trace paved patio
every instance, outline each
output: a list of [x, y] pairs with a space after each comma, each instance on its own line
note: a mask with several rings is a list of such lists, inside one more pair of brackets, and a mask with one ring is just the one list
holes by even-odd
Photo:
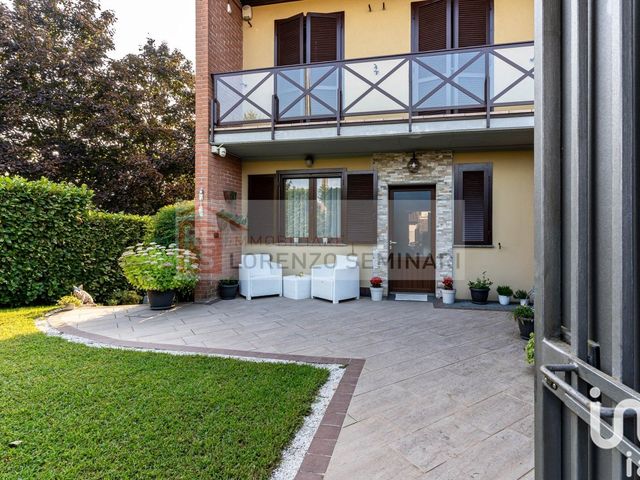
[[248, 301], [240, 299], [207, 305], [182, 305], [170, 312], [152, 312], [146, 307], [118, 307], [81, 309], [54, 316], [51, 324], [65, 323], [82, 331], [122, 340], [179, 345], [316, 356], [361, 358], [366, 360], [325, 477], [330, 480], [381, 479], [461, 480], [466, 479], [516, 480], [533, 478], [533, 370], [524, 363], [523, 346], [513, 320], [503, 312], [434, 309], [432, 303], [412, 302], [375, 302], [365, 299], [335, 305], [319, 300], [296, 301], [280, 298], [265, 298]]

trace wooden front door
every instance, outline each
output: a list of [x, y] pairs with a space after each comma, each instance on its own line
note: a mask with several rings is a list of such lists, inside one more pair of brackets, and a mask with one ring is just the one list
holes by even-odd
[[435, 217], [436, 213], [435, 192], [435, 186], [398, 186], [389, 188], [389, 255], [388, 264], [390, 292], [435, 292]]

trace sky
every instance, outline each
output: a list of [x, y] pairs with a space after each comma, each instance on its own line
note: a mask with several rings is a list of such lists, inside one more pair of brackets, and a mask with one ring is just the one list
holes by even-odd
[[113, 58], [119, 58], [129, 53], [136, 53], [141, 45], [145, 43], [147, 37], [154, 38], [158, 43], [165, 40], [172, 49], [179, 49], [190, 61], [195, 62], [195, 0], [100, 0], [101, 8], [114, 11], [117, 18], [115, 26], [115, 51], [109, 55]]

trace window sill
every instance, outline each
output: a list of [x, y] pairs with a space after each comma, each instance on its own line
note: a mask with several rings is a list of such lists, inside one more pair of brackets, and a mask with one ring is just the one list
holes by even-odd
[[495, 248], [495, 245], [464, 245], [454, 244], [454, 248], [476, 249], [491, 249]]

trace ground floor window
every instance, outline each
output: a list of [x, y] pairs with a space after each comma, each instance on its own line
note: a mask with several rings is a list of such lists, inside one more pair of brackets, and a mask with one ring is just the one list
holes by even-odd
[[455, 245], [491, 246], [492, 242], [492, 165], [488, 163], [474, 163], [472, 164], [455, 164], [454, 169], [454, 193], [455, 203], [454, 208], [455, 228]]
[[324, 243], [341, 241], [342, 235], [342, 202], [343, 176], [342, 172], [314, 174], [306, 176], [299, 176], [302, 174], [280, 174], [280, 182], [282, 186], [281, 205], [282, 210], [281, 229], [287, 241], [298, 242], [320, 242]]
[[284, 170], [272, 174], [248, 176], [248, 242], [253, 243], [341, 243], [372, 244], [377, 242], [377, 177], [374, 171], [348, 171], [344, 169], [325, 170]]

